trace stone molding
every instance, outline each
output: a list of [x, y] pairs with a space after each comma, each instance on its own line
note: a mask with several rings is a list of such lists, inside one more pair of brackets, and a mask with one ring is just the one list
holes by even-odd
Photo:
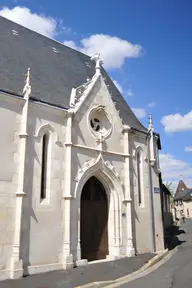
[[36, 139], [40, 141], [40, 140], [43, 136], [44, 134], [49, 133], [51, 132], [52, 134], [53, 141], [55, 144], [59, 144], [60, 143], [58, 134], [57, 133], [53, 127], [48, 123], [44, 123], [46, 124], [41, 125], [37, 130], [35, 135], [34, 136]]
[[[108, 174], [119, 183], [121, 187], [123, 187], [123, 183], [119, 175], [116, 171], [114, 166], [108, 161], [104, 161], [104, 160], [101, 153], [97, 158], [98, 159], [91, 159], [90, 161], [86, 161], [78, 171], [78, 172], [75, 178], [75, 181], [78, 183], [81, 179], [86, 171], [88, 171], [88, 174], [90, 174], [89, 178], [97, 171], [101, 169], [104, 173]], [[75, 196], [75, 199], [77, 195], [76, 194], [77, 187], [76, 186], [74, 198]], [[124, 199], [124, 195], [121, 195], [121, 198]]]

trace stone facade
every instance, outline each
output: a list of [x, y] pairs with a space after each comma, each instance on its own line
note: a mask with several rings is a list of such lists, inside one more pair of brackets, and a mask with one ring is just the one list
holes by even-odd
[[185, 216], [187, 218], [192, 218], [192, 201], [188, 201], [178, 200], [179, 201], [175, 201], [175, 209], [176, 217], [177, 219], [181, 219], [182, 217], [183, 212]]
[[[164, 249], [160, 195], [159, 193], [153, 193], [154, 189], [159, 189], [159, 180], [157, 139], [151, 134], [133, 130], [128, 126], [123, 125], [122, 121], [100, 73], [100, 64], [96, 60], [96, 72], [81, 95], [79, 101], [75, 102], [74, 94], [78, 91], [72, 91], [71, 102], [71, 108], [67, 110], [37, 102], [30, 99], [30, 83], [26, 83], [27, 87], [23, 98], [0, 93], [0, 113], [1, 123], [5, 123], [6, 127], [1, 124], [1, 143], [0, 158], [2, 164], [0, 170], [0, 227], [1, 231], [0, 244], [0, 278], [18, 278], [24, 275], [71, 267], [75, 264], [79, 265], [87, 263], [85, 259], [81, 259], [80, 227], [81, 192], [87, 180], [93, 176], [100, 180], [106, 191], [109, 209], [108, 230], [109, 259], [135, 255], [135, 253], [148, 253], [154, 250], [159, 251]], [[44, 134], [49, 134], [49, 145], [47, 157], [46, 197], [41, 202], [42, 160], [43, 138]], [[99, 132], [90, 121], [98, 117], [101, 126]], [[140, 158], [140, 188], [138, 188], [138, 173], [137, 156], [139, 152]], [[154, 232], [152, 236], [151, 223], [153, 217]], [[153, 214], [150, 213], [151, 205], [152, 200]], [[147, 136], [149, 140], [149, 150], [147, 143]]]

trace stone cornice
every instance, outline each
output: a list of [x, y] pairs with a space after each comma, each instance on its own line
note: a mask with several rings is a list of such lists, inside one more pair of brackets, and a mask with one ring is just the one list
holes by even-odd
[[101, 151], [100, 149], [93, 147], [86, 146], [77, 144], [69, 143], [65, 143], [65, 146], [71, 146], [75, 148], [79, 148], [82, 149], [95, 151], [104, 153], [105, 154], [111, 154], [120, 156], [125, 157], [130, 157], [130, 154], [129, 153], [127, 154], [119, 152], [111, 151], [107, 150], [103, 150]]

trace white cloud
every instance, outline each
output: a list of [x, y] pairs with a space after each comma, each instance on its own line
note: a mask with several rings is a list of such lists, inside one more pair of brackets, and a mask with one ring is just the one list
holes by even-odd
[[12, 9], [10, 9], [7, 7], [3, 7], [0, 11], [0, 15], [19, 24], [39, 33], [52, 38], [56, 35], [57, 28], [57, 24], [56, 20], [51, 17], [48, 17], [44, 15], [39, 15], [35, 13], [32, 13], [29, 9], [25, 7], [21, 7], [17, 6]]
[[147, 114], [144, 108], [131, 108], [134, 113], [137, 117], [141, 119], [142, 118], [146, 117]]
[[133, 91], [129, 88], [127, 91], [127, 96], [134, 96], [134, 95]]
[[135, 45], [127, 41], [114, 36], [107, 35], [101, 34], [96, 34], [86, 38], [85, 38], [80, 41], [80, 45], [78, 45], [73, 41], [64, 41], [64, 44], [70, 47], [78, 50], [90, 56], [94, 55], [96, 53], [100, 53], [102, 58], [104, 59], [104, 64], [105, 68], [110, 69], [118, 68], [122, 67], [124, 63], [126, 58], [136, 58], [140, 56], [142, 50], [141, 46], [137, 44]]
[[172, 114], [162, 117], [161, 122], [164, 126], [164, 130], [167, 132], [174, 132], [191, 131], [192, 129], [192, 111], [191, 111], [183, 116], [180, 114]]
[[112, 79], [113, 82], [121, 94], [123, 94], [123, 89], [121, 85], [115, 80]]
[[185, 148], [185, 152], [192, 152], [192, 146], [188, 146]]
[[76, 50], [79, 50], [79, 48], [80, 47], [76, 46], [75, 42], [70, 40], [66, 40], [65, 42], [64, 40], [64, 44], [69, 47]]
[[182, 179], [185, 183], [187, 186], [192, 187], [192, 168], [187, 162], [180, 160], [176, 159], [173, 155], [160, 153], [159, 157], [160, 159], [160, 165], [163, 179], [166, 183], [166, 181], [171, 182], [169, 181], [174, 181], [174, 188], [176, 187], [179, 181], [181, 175], [182, 175]]
[[147, 106], [151, 108], [155, 107], [156, 106], [156, 102], [152, 101], [154, 102], [147, 103], [149, 104]]
[[126, 92], [123, 88], [122, 85], [117, 82], [117, 81], [112, 79], [113, 82], [118, 89], [121, 94], [123, 95], [124, 94], [126, 96], [134, 96], [134, 94], [131, 89], [128, 89]]
[[[104, 66], [109, 69], [119, 68], [123, 66], [124, 63], [127, 58], [136, 58], [140, 56], [142, 49], [140, 45], [131, 43], [126, 40], [121, 39], [117, 37], [101, 34], [95, 34], [81, 40], [79, 46], [73, 41], [64, 41], [64, 44], [72, 48], [80, 51], [90, 56], [94, 54], [99, 52], [104, 59]], [[7, 7], [3, 7], [0, 11], [0, 15], [19, 24], [37, 32], [51, 38], [53, 38], [59, 33], [63, 32], [67, 33], [71, 32], [70, 28], [64, 27], [62, 21], [58, 21], [52, 17], [46, 16], [42, 14], [38, 14], [31, 12], [29, 8], [17, 6], [11, 9]]]

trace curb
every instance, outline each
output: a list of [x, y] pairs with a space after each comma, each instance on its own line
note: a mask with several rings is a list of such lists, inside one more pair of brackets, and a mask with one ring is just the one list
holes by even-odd
[[107, 287], [109, 288], [115, 286], [113, 287], [117, 287], [118, 286], [120, 282], [122, 282], [130, 280], [135, 276], [144, 272], [156, 264], [169, 254], [169, 250], [167, 249], [164, 250], [155, 256], [145, 264], [138, 270], [132, 273], [122, 277], [115, 279], [116, 280], [101, 281], [89, 283], [81, 286], [76, 286], [76, 288], [84, 288], [101, 287]]
[[164, 250], [155, 256], [150, 260], [142, 267], [141, 268], [140, 270], [142, 270], [143, 267], [143, 271], [154, 265], [162, 259], [167, 255], [169, 254], [169, 252], [168, 248]]

